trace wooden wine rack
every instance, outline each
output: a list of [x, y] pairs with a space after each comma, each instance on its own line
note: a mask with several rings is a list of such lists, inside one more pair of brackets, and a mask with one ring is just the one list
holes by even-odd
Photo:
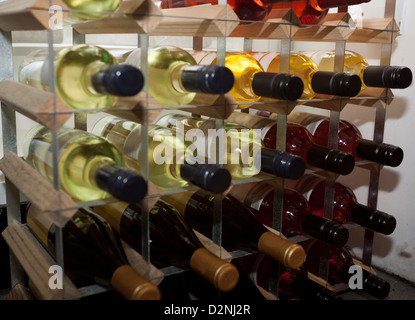
[[[9, 225], [3, 234], [11, 250], [12, 285], [17, 293], [13, 296], [28, 297], [23, 292], [19, 294], [19, 285], [24, 284], [23, 273], [27, 274], [43, 299], [79, 299], [86, 295], [100, 292], [102, 288], [76, 288], [69, 279], [65, 279], [65, 295], [58, 297], [45, 286], [49, 276], [46, 271], [53, 261], [21, 221], [19, 210], [20, 192], [53, 218], [57, 226], [63, 227], [78, 208], [92, 204], [75, 202], [47, 180], [43, 178], [17, 156], [16, 121], [16, 112], [55, 130], [66, 124], [70, 117], [75, 116], [75, 127], [86, 129], [86, 118], [88, 114], [97, 110], [71, 110], [52, 92], [44, 92], [13, 81], [11, 32], [22, 30], [43, 30], [51, 34], [49, 23], [49, 0], [13, 0], [9, 2], [0, 2], [0, 42], [0, 60], [6, 66], [0, 66], [0, 101], [2, 108], [2, 129], [4, 158], [0, 160], [0, 170], [4, 173], [7, 199], [8, 219]], [[319, 25], [302, 26], [292, 10], [274, 10], [267, 21], [250, 24], [242, 24], [226, 1], [222, 0], [216, 6], [170, 9], [159, 10], [150, 0], [124, 0], [118, 11], [100, 20], [74, 25], [74, 44], [84, 43], [86, 34], [138, 34], [142, 56], [147, 56], [150, 36], [194, 36], [194, 49], [203, 49], [202, 37], [217, 38], [218, 63], [223, 65], [226, 49], [226, 39], [245, 37], [245, 48], [250, 49], [252, 39], [281, 40], [281, 72], [288, 72], [291, 43], [295, 41], [334, 42], [336, 49], [336, 70], [342, 71], [346, 42], [376, 43], [382, 45], [381, 65], [389, 65], [393, 41], [400, 32], [394, 18], [395, 0], [386, 0], [385, 16], [378, 19], [363, 19], [361, 23], [355, 23], [347, 12], [330, 13]], [[135, 97], [119, 99], [113, 109], [101, 111], [129, 119], [146, 125], [152, 123], [163, 110], [178, 110], [188, 112], [194, 115], [216, 118], [216, 128], [223, 128], [224, 120], [241, 106], [229, 94], [215, 97], [213, 102], [206, 104], [206, 96], [199, 95], [190, 106], [161, 106], [149, 93], [141, 93]], [[349, 104], [376, 108], [374, 140], [382, 143], [386, 109], [394, 97], [391, 90], [367, 89], [362, 96], [351, 98], [339, 98], [321, 95], [312, 100], [302, 101], [298, 103], [330, 111], [330, 134], [329, 147], [337, 149], [337, 134], [341, 111]], [[277, 149], [285, 151], [287, 116], [296, 107], [297, 103], [263, 100], [242, 107], [279, 113], [278, 124]], [[216, 255], [227, 260], [249, 254], [243, 251], [229, 252], [221, 247], [222, 213], [221, 200], [218, 196], [211, 239], [201, 239]], [[286, 181], [264, 174], [234, 182], [236, 184], [266, 181], [275, 187], [273, 230], [280, 230], [282, 219], [282, 196]], [[143, 254], [134, 258], [141, 262], [140, 270], [147, 270], [146, 276], [156, 282], [178, 270], [155, 270], [148, 265], [150, 253], [148, 228], [143, 228]], [[376, 209], [380, 168], [372, 164], [363, 164], [370, 172], [368, 205]], [[326, 178], [326, 194], [324, 216], [331, 220], [333, 211], [334, 183], [339, 176], [322, 172], [318, 174]], [[188, 192], [192, 187], [161, 192], [151, 185], [149, 194], [143, 201], [144, 221], [149, 221], [149, 209], [162, 194]], [[373, 231], [366, 230], [364, 238], [363, 264], [370, 267], [373, 243]], [[323, 256], [321, 260], [320, 279], [327, 279], [328, 263]], [[278, 286], [274, 283], [269, 292], [264, 292], [270, 300], [278, 298]], [[59, 0], [53, 0], [53, 4], [62, 6], [64, 17], [71, 11]], [[148, 144], [148, 135], [144, 132], [141, 142], [145, 151]], [[144, 177], [148, 178], [148, 166], [142, 164]], [[148, 69], [145, 63], [142, 67], [143, 75], [148, 78]], [[146, 164], [148, 157], [144, 151], [140, 162]], [[52, 47], [54, 42], [49, 41], [47, 46]], [[44, 267], [35, 267], [33, 261]]]

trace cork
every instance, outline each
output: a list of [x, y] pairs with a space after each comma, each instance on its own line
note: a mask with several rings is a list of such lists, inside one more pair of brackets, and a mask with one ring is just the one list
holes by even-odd
[[296, 269], [302, 266], [304, 262], [306, 254], [304, 248], [300, 245], [280, 237], [269, 231], [263, 233], [258, 242], [258, 247], [260, 252], [265, 254], [269, 256], [277, 261], [281, 263], [285, 266], [291, 268]]
[[198, 248], [193, 254], [190, 261], [190, 265], [191, 269], [200, 275], [207, 280], [216, 288], [221, 291], [226, 292], [231, 290], [235, 287], [239, 280], [239, 273], [236, 267], [232, 264], [221, 259], [213, 254], [205, 248]]
[[150, 282], [137, 272], [129, 265], [124, 265], [117, 268], [113, 274], [111, 280], [111, 286], [122, 295], [125, 299], [130, 300], [161, 300], [161, 294], [157, 286]]

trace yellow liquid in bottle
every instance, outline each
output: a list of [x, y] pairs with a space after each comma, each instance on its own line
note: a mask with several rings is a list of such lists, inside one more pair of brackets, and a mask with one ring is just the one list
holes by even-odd
[[[115, 101], [116, 97], [109, 95], [101, 94], [95, 91], [92, 82], [92, 78], [94, 74], [116, 63], [113, 57], [105, 50], [99, 47], [87, 45], [79, 45], [69, 48], [63, 49], [56, 53], [54, 62], [55, 70], [56, 93], [66, 104], [75, 109], [97, 109], [110, 108]], [[21, 65], [19, 69], [19, 81], [23, 83], [46, 91], [50, 91], [50, 81], [49, 62], [47, 59], [47, 52], [40, 51], [29, 55]]]
[[[290, 74], [295, 75], [301, 78], [304, 84], [304, 90], [302, 95], [299, 99], [312, 99], [316, 94], [313, 90], [311, 85], [311, 81], [313, 76], [318, 70], [317, 66], [311, 59], [304, 55], [299, 53], [290, 53]], [[252, 53], [253, 57], [257, 59], [261, 63], [272, 55], [275, 55], [267, 67], [263, 66], [267, 72], [280, 73], [280, 55], [271, 53]]]
[[[344, 59], [344, 66], [343, 71], [358, 75], [361, 78], [362, 84], [361, 92], [365, 90], [366, 86], [363, 81], [363, 75], [365, 70], [369, 65], [365, 58], [359, 54], [355, 52], [351, 51], [346, 51]], [[308, 56], [315, 61], [318, 65], [319, 70], [324, 71], [334, 71], [335, 65], [335, 51], [317, 51], [315, 52], [304, 52], [304, 54]]]
[[[188, 150], [188, 144], [184, 141], [175, 137], [169, 129], [153, 125], [148, 128], [149, 143], [148, 149], [149, 178], [159, 189], [167, 189], [187, 186], [188, 182], [184, 180], [180, 177], [180, 166], [184, 161], [185, 154]], [[141, 168], [140, 164], [141, 158], [141, 142], [140, 138], [142, 126], [140, 124], [116, 118], [111, 116], [102, 119], [95, 124], [92, 132], [106, 139], [123, 152], [125, 159], [125, 165], [132, 170], [141, 173]]]
[[[122, 155], [118, 151], [118, 150], [103, 139], [89, 134], [80, 130], [76, 130], [67, 128], [62, 128], [58, 131], [59, 153], [59, 160], [58, 160], [60, 184], [63, 190], [77, 200], [86, 201], [103, 199], [113, 197], [98, 187], [94, 180], [98, 169], [107, 164], [112, 164], [123, 165]], [[53, 164], [52, 137], [51, 131], [41, 126], [36, 126], [26, 135], [24, 143], [24, 158], [30, 164], [43, 176], [54, 182]]]
[[73, 23], [86, 21], [89, 20], [95, 20], [103, 18], [109, 15], [109, 13], [114, 12], [118, 8], [122, 1], [123, 0], [62, 0], [70, 9], [83, 10], [84, 12], [81, 11], [77, 12], [71, 12], [70, 16], [68, 20]]

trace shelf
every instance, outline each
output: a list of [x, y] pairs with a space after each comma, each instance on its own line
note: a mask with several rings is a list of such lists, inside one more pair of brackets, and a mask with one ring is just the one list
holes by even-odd
[[123, 0], [119, 8], [112, 14], [102, 19], [77, 24], [72, 27], [80, 34], [112, 34], [129, 33], [138, 34], [151, 33], [160, 23], [162, 15], [160, 9], [150, 0]]
[[64, 226], [71, 218], [76, 211], [76, 203], [65, 193], [55, 189], [51, 183], [43, 177], [33, 168], [14, 153], [9, 150], [0, 161], [0, 169], [11, 182], [25, 195], [27, 199], [35, 205], [42, 211], [44, 211], [57, 226]]
[[393, 42], [399, 34], [400, 29], [394, 18], [379, 18], [375, 19], [362, 19], [357, 22], [356, 27], [352, 33], [347, 40], [350, 42], [377, 43], [385, 43], [387, 44]]
[[64, 274], [63, 285], [64, 290], [51, 289], [48, 284], [51, 276], [48, 269], [52, 266], [57, 264], [38, 241], [26, 225], [23, 225], [15, 220], [3, 231], [2, 235], [9, 247], [11, 251], [15, 256], [34, 285], [38, 289], [37, 291], [42, 299], [46, 300], [67, 299], [79, 299], [81, 294], [72, 282]]
[[12, 109], [41, 124], [51, 129], [59, 128], [72, 116], [72, 109], [59, 99], [55, 97], [52, 93], [40, 90], [11, 80], [3, 80], [0, 84], [0, 101]]

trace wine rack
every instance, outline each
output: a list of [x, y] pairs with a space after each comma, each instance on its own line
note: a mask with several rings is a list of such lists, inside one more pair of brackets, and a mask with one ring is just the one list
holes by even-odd
[[[52, 263], [47, 253], [41, 248], [22, 222], [20, 214], [20, 204], [22, 196], [42, 206], [43, 210], [49, 212], [58, 227], [57, 263], [64, 265], [61, 228], [79, 207], [102, 204], [107, 201], [75, 202], [62, 192], [58, 183], [53, 184], [40, 177], [17, 156], [16, 112], [55, 131], [74, 118], [74, 127], [86, 130], [88, 119], [95, 110], [84, 109], [80, 110], [69, 109], [55, 94], [54, 83], [49, 92], [44, 92], [13, 81], [12, 31], [23, 30], [44, 30], [48, 35], [48, 51], [53, 54], [54, 43], [53, 32], [49, 25], [49, 0], [14, 0], [0, 4], [0, 54], [0, 96], [2, 118], [3, 158], [0, 162], [0, 170], [4, 173], [9, 227], [3, 234], [11, 249], [11, 272], [12, 286], [24, 283], [24, 272], [30, 275], [44, 272], [36, 284], [44, 299], [57, 299], [40, 283], [48, 277], [46, 266]], [[295, 41], [332, 42], [336, 52], [335, 71], [342, 71], [347, 43], [375, 43], [382, 47], [381, 65], [389, 65], [394, 40], [399, 33], [399, 29], [394, 18], [395, 0], [386, 0], [384, 17], [365, 19], [356, 23], [345, 9], [329, 14], [319, 25], [302, 26], [292, 10], [275, 10], [266, 21], [243, 25], [225, 0], [220, 0], [218, 5], [200, 8], [196, 7], [160, 10], [149, 0], [125, 0], [116, 12], [100, 20], [73, 25], [73, 44], [85, 43], [87, 34], [136, 34], [141, 52], [141, 67], [144, 77], [148, 79], [148, 52], [150, 48], [150, 38], [154, 36], [193, 36], [193, 50], [203, 49], [204, 39], [216, 39], [217, 64], [224, 65], [228, 41], [244, 37], [244, 51], [252, 50], [252, 40], [265, 40], [279, 42], [281, 57], [281, 72], [289, 72], [289, 54]], [[390, 89], [368, 89], [363, 95], [352, 98], [342, 98], [320, 95], [312, 100], [300, 100], [296, 103], [263, 99], [258, 102], [246, 104], [252, 110], [261, 110], [278, 113], [277, 150], [285, 151], [287, 117], [299, 104], [330, 111], [330, 130], [329, 147], [337, 149], [337, 136], [341, 111], [349, 104], [375, 108], [374, 142], [382, 142], [387, 108], [394, 96]], [[147, 93], [141, 93], [135, 97], [119, 99], [114, 108], [100, 111], [136, 121], [144, 125], [150, 124], [162, 111], [179, 110], [194, 115], [214, 118], [217, 130], [224, 127], [224, 122], [232, 112], [237, 112], [238, 103], [228, 94], [217, 97], [212, 107], [203, 103], [204, 96], [200, 98], [201, 103], [190, 106], [162, 106]], [[150, 256], [149, 210], [159, 197], [166, 194], [188, 191], [195, 187], [180, 188], [162, 191], [151, 185], [149, 195], [142, 201], [145, 222], [142, 231], [142, 253], [140, 259], [149, 264]], [[242, 251], [227, 252], [222, 246], [222, 214], [221, 197], [216, 197], [212, 239], [204, 239], [206, 244], [214, 247], [217, 255], [227, 260], [250, 254]], [[273, 230], [281, 230], [283, 190], [287, 181], [264, 174], [232, 182], [236, 184], [266, 181], [275, 186], [274, 203]], [[366, 165], [370, 173], [368, 205], [373, 208], [377, 207], [378, 188], [381, 165]], [[324, 217], [332, 220], [335, 175], [319, 171], [326, 179]], [[103, 291], [101, 287], [77, 288], [66, 278], [67, 289], [61, 299], [76, 299]], [[362, 263], [370, 268], [374, 236], [372, 231], [366, 230], [364, 238]], [[148, 156], [148, 132], [145, 128], [140, 142], [146, 152], [141, 154], [142, 176], [148, 180], [149, 175]], [[155, 281], [181, 271], [173, 266], [149, 275]], [[320, 279], [327, 279], [328, 263], [324, 256], [320, 263]], [[33, 259], [40, 259], [45, 270], [34, 270], [31, 266]], [[275, 279], [270, 284], [270, 293], [278, 297], [278, 285]], [[64, 16], [72, 11], [60, 1], [54, 0], [52, 4], [57, 4], [63, 8]], [[307, 237], [296, 237], [293, 241], [300, 242]], [[53, 149], [57, 152], [57, 141], [55, 136]], [[53, 165], [57, 168], [57, 158]]]

